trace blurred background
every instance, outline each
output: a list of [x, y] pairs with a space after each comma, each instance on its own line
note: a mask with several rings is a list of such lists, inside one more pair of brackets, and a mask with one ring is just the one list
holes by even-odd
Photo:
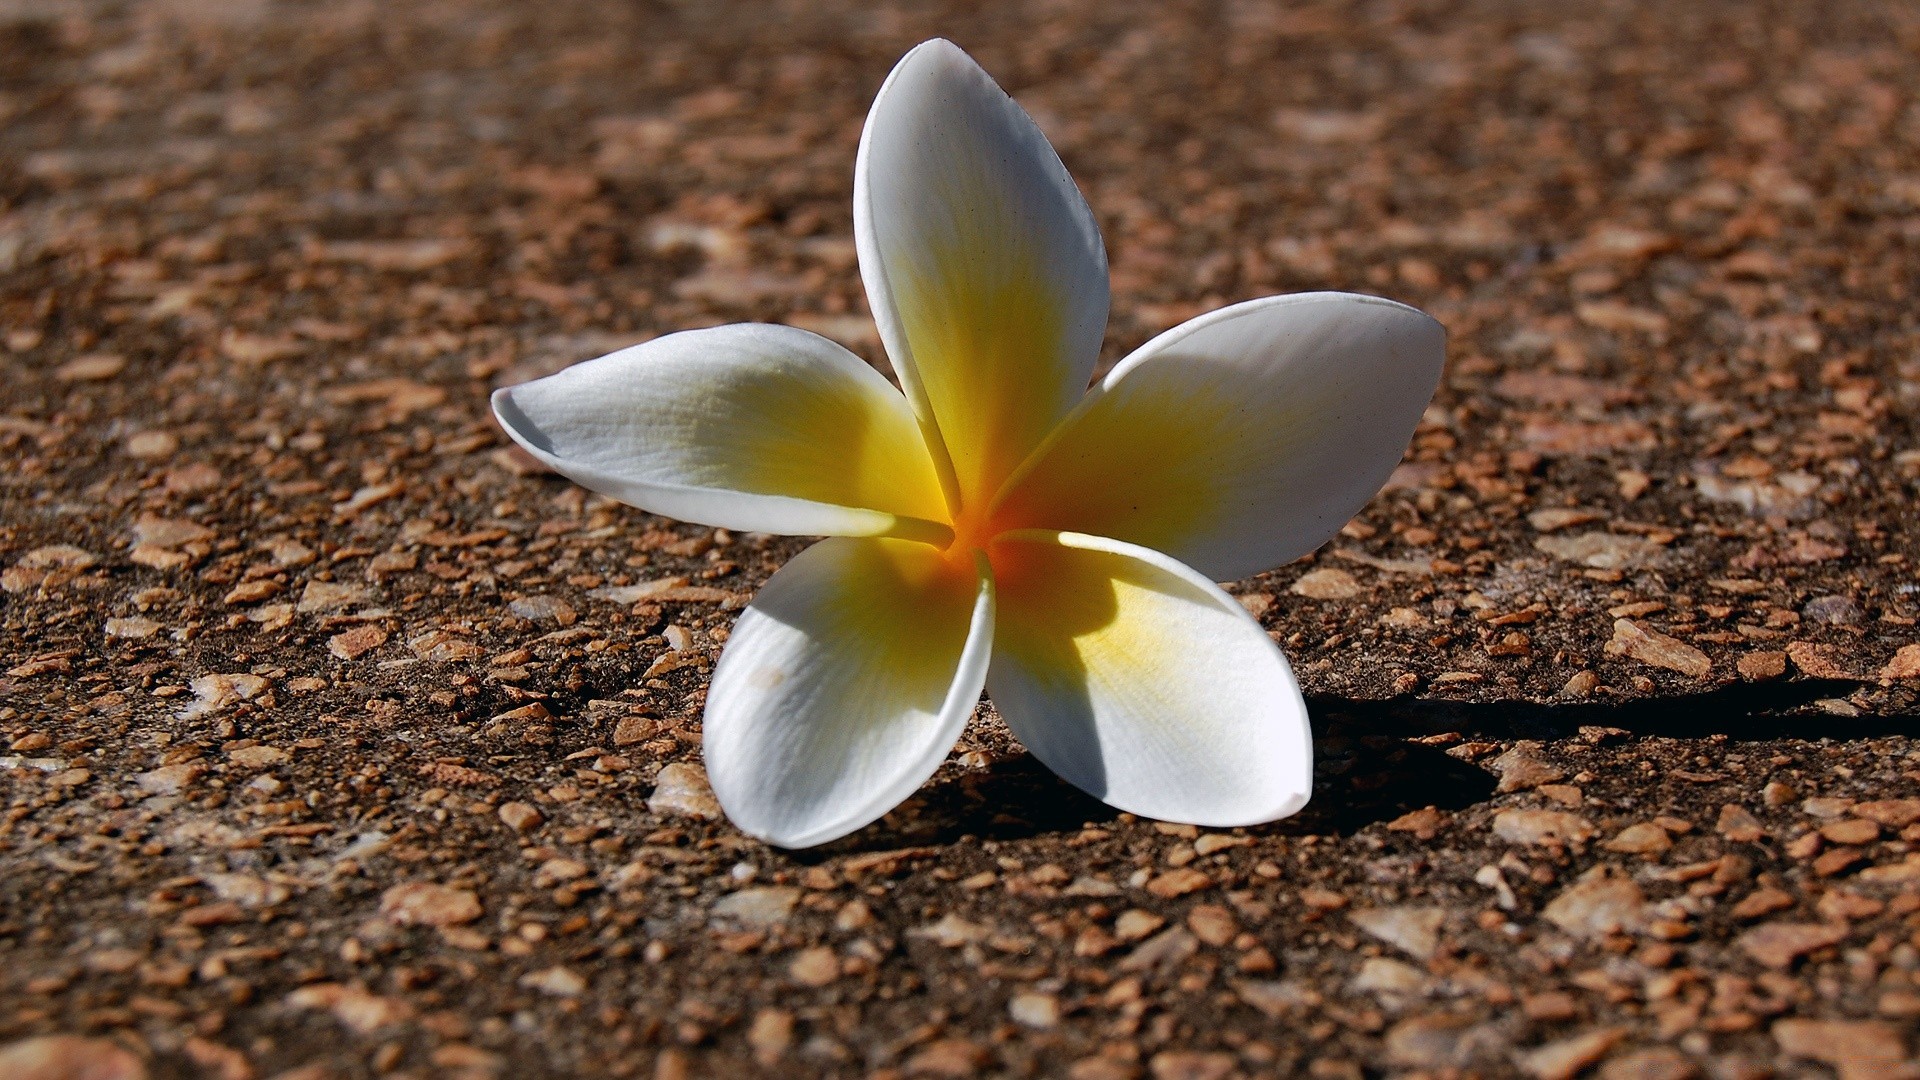
[[[1348, 537], [1493, 574], [1505, 552], [1604, 577], [1654, 565], [1694, 567], [1697, 576], [1810, 578], [1770, 604], [1813, 616], [1819, 626], [1904, 626], [1916, 614], [1905, 560], [1919, 370], [1909, 292], [1920, 203], [1915, 9], [1902, 4], [1541, 5], [1499, 2], [1024, 4], [487, 4], [63, 3], [5, 0], [0, 98], [0, 306], [17, 440], [51, 414], [180, 441], [214, 420], [285, 439], [363, 411], [422, 446], [489, 442], [484, 393], [657, 333], [739, 319], [787, 321], [839, 339], [885, 367], [857, 279], [849, 207], [852, 161], [865, 108], [892, 61], [919, 39], [944, 34], [970, 50], [1040, 121], [1084, 189], [1108, 238], [1115, 292], [1106, 361], [1200, 310], [1265, 293], [1328, 288], [1377, 292], [1429, 309], [1451, 330], [1450, 374], [1386, 503]], [[1576, 510], [1557, 529], [1611, 522], [1604, 537], [1567, 546], [1517, 522], [1539, 508]], [[1556, 692], [1577, 663], [1533, 671], [1521, 663], [1457, 668]], [[1734, 595], [1722, 625], [1693, 627], [1744, 646], [1733, 620], [1781, 618]], [[384, 481], [406, 455], [359, 461], [351, 450], [328, 467]], [[1517, 599], [1549, 602], [1530, 570], [1500, 585]], [[1651, 600], [1600, 590], [1603, 607]]]

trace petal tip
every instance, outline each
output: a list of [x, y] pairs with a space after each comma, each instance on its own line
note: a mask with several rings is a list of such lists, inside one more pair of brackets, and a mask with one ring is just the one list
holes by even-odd
[[959, 65], [967, 69], [981, 70], [979, 64], [961, 47], [949, 39], [942, 37], [935, 37], [926, 40], [910, 49], [897, 64], [895, 68], [905, 68], [910, 64], [919, 64], [933, 62], [943, 62]]
[[505, 433], [524, 450], [558, 471], [563, 471], [554, 439], [525, 409], [514, 393], [528, 384], [497, 389], [490, 397], [490, 404], [495, 419]]
[[495, 390], [489, 400], [492, 413], [498, 424], [513, 440], [524, 448], [536, 452], [550, 452], [550, 446], [540, 445], [537, 435], [539, 431], [538, 427], [515, 399], [514, 391], [520, 388], [516, 385]]

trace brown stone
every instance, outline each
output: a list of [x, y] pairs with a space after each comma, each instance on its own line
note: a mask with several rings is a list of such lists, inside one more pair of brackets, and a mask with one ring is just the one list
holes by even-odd
[[552, 996], [566, 998], [577, 997], [586, 992], [588, 985], [585, 977], [561, 965], [524, 974], [518, 981], [518, 985]]
[[948, 948], [957, 948], [964, 945], [986, 940], [993, 930], [987, 925], [970, 921], [950, 912], [935, 922], [907, 930], [908, 936], [927, 939]]
[[1492, 825], [1495, 835], [1509, 843], [1534, 845], [1583, 843], [1593, 838], [1595, 831], [1591, 823], [1578, 815], [1564, 811], [1532, 809], [1507, 809], [1496, 813]]
[[1839, 659], [1837, 652], [1833, 646], [1796, 640], [1788, 645], [1786, 651], [1788, 657], [1800, 672], [1810, 678], [1836, 680], [1857, 680], [1859, 676], [1850, 671]]
[[646, 803], [649, 811], [666, 816], [678, 816], [706, 820], [719, 820], [723, 812], [713, 793], [704, 770], [694, 764], [674, 763], [663, 767], [656, 778], [656, 787]]
[[1408, 1017], [1389, 1028], [1383, 1038], [1387, 1063], [1405, 1068], [1438, 1069], [1462, 1069], [1480, 1060], [1493, 1058], [1505, 1049], [1506, 1043], [1492, 1025], [1484, 1024], [1468, 1013], [1439, 1012]]
[[991, 1061], [991, 1054], [983, 1048], [967, 1040], [958, 1038], [944, 1038], [927, 1044], [908, 1060], [905, 1071], [912, 1076], [931, 1076], [947, 1078], [965, 1078], [974, 1076]]
[[1392, 945], [1421, 960], [1431, 959], [1438, 947], [1440, 930], [1447, 914], [1443, 908], [1409, 906], [1405, 907], [1356, 909], [1347, 912], [1347, 918], [1361, 929], [1378, 939]]
[[253, 908], [268, 907], [288, 899], [292, 892], [289, 886], [278, 882], [270, 882], [252, 874], [207, 872], [201, 875], [202, 881], [219, 899], [237, 903], [244, 907]]
[[1183, 867], [1168, 871], [1151, 879], [1145, 887], [1149, 893], [1162, 898], [1173, 898], [1212, 887], [1214, 882], [1207, 874], [1191, 868]]
[[1724, 804], [1720, 812], [1716, 824], [1716, 831], [1728, 840], [1743, 843], [1757, 842], [1768, 834], [1761, 822], [1749, 811], [1735, 804]]
[[1301, 889], [1300, 900], [1302, 904], [1314, 910], [1325, 911], [1339, 910], [1348, 906], [1349, 900], [1345, 895], [1325, 888], [1311, 886]]
[[127, 361], [124, 356], [104, 353], [95, 353], [81, 356], [62, 364], [54, 370], [54, 377], [61, 382], [102, 382], [114, 379], [126, 369]]
[[562, 627], [571, 626], [579, 617], [572, 606], [559, 598], [545, 595], [534, 595], [519, 598], [510, 602], [508, 608], [514, 615], [536, 622], [550, 622]]
[[307, 614], [337, 611], [366, 602], [372, 596], [366, 587], [348, 583], [317, 581], [308, 582], [295, 606], [298, 613]]
[[1796, 902], [1792, 895], [1782, 890], [1770, 887], [1761, 887], [1743, 898], [1730, 909], [1730, 914], [1738, 920], [1749, 921], [1795, 906]]
[[662, 729], [661, 724], [655, 719], [641, 715], [626, 715], [617, 722], [613, 735], [613, 742], [616, 747], [625, 747], [648, 741], [659, 735]]
[[417, 924], [439, 927], [459, 925], [476, 921], [484, 911], [474, 892], [429, 882], [409, 882], [391, 886], [382, 894], [380, 912], [393, 922], [403, 925]]
[[288, 994], [284, 1002], [293, 1009], [321, 1009], [331, 1012], [342, 1025], [355, 1032], [364, 1035], [403, 1024], [414, 1015], [413, 1007], [402, 999], [373, 994], [361, 988], [345, 986], [337, 983], [317, 983], [301, 987]]
[[1307, 598], [1319, 600], [1338, 600], [1349, 599], [1359, 594], [1362, 588], [1350, 572], [1336, 568], [1320, 568], [1305, 573], [1291, 585], [1290, 591]]
[[1411, 833], [1415, 839], [1424, 841], [1433, 839], [1444, 826], [1448, 817], [1432, 805], [1406, 813], [1386, 824], [1386, 828], [1390, 831]]
[[[1577, 508], [1554, 507], [1534, 511], [1527, 516], [1528, 523], [1537, 531], [1545, 533], [1555, 532], [1565, 528], [1598, 520], [1605, 516], [1595, 511]], [[1502, 377], [1503, 381], [1519, 373], [1511, 373]]]
[[1669, 1047], [1650, 1047], [1614, 1056], [1603, 1063], [1597, 1074], [1597, 1080], [1694, 1080], [1701, 1075], [1700, 1066], [1681, 1052]]
[[1702, 678], [1711, 671], [1711, 662], [1702, 651], [1675, 638], [1649, 629], [1628, 619], [1622, 618], [1614, 622], [1614, 636], [1604, 649], [1609, 655], [1624, 656], [1652, 665], [1675, 671], [1693, 678]]
[[253, 700], [266, 691], [269, 685], [265, 678], [247, 673], [215, 673], [195, 677], [190, 684], [196, 699], [180, 712], [180, 719], [192, 719], [216, 713], [240, 702]]
[[1659, 561], [1665, 550], [1644, 537], [1600, 532], [1588, 532], [1569, 536], [1544, 536], [1534, 539], [1535, 547], [1562, 560], [1597, 569], [1616, 569], [1651, 565]]
[[1601, 685], [1598, 675], [1587, 669], [1572, 674], [1563, 686], [1561, 692], [1563, 696], [1583, 700], [1591, 697]]
[[125, 640], [146, 640], [163, 629], [163, 625], [154, 620], [141, 617], [128, 617], [107, 619], [103, 628], [107, 637]]
[[1920, 1068], [1907, 1058], [1905, 1040], [1898, 1025], [1879, 1021], [1853, 1021], [1789, 1018], [1776, 1021], [1770, 1033], [1783, 1053], [1796, 1057], [1809, 1058], [1833, 1066], [1840, 1080], [1907, 1080], [1920, 1075]]
[[1900, 861], [1869, 867], [1861, 871], [1858, 876], [1860, 881], [1905, 883], [1920, 882], [1920, 853], [1910, 852]]
[[1878, 838], [1882, 827], [1877, 822], [1861, 817], [1851, 817], [1823, 824], [1818, 831], [1828, 842], [1845, 845], [1859, 845], [1868, 843]]
[[26, 1038], [0, 1047], [0, 1075], [10, 1080], [145, 1080], [149, 1073], [140, 1058], [112, 1040], [65, 1035], [50, 1035]]
[[1625, 1028], [1607, 1027], [1593, 1030], [1549, 1043], [1518, 1055], [1517, 1063], [1522, 1072], [1538, 1080], [1569, 1080], [1601, 1059], [1627, 1034]]
[[1564, 779], [1567, 774], [1565, 770], [1539, 757], [1540, 744], [1532, 741], [1522, 741], [1497, 757], [1487, 766], [1501, 777], [1497, 790], [1506, 793], [1530, 789]]
[[1742, 933], [1734, 943], [1754, 959], [1765, 966], [1782, 969], [1788, 968], [1800, 957], [1807, 953], [1839, 943], [1848, 937], [1848, 928], [1844, 925], [1774, 922], [1759, 926]]
[[408, 640], [408, 647], [422, 660], [435, 663], [467, 661], [478, 659], [485, 654], [485, 650], [465, 638], [444, 631], [434, 630]]
[[1580, 1003], [1573, 995], [1564, 991], [1544, 991], [1527, 995], [1521, 999], [1522, 1013], [1530, 1019], [1545, 1022], [1559, 1022], [1574, 1019], [1581, 1015]]
[[208, 771], [206, 765], [195, 762], [185, 762], [161, 767], [135, 776], [134, 781], [145, 792], [156, 795], [166, 795], [177, 794], [188, 789]]
[[590, 868], [584, 863], [578, 860], [562, 857], [544, 860], [536, 869], [531, 880], [535, 888], [550, 889], [565, 882], [578, 880], [590, 874]]
[[1055, 994], [1033, 991], [1027, 991], [1013, 994], [1008, 1001], [1008, 1015], [1015, 1022], [1025, 1027], [1041, 1030], [1052, 1029], [1060, 1023], [1061, 1009], [1059, 998]]
[[525, 833], [539, 827], [545, 819], [541, 811], [530, 803], [515, 801], [502, 804], [498, 809], [497, 813], [501, 821], [517, 832]]
[[1096, 1055], [1078, 1059], [1069, 1066], [1066, 1073], [1067, 1080], [1139, 1080], [1143, 1071], [1130, 1061], [1117, 1060], [1112, 1057]]
[[1271, 1019], [1281, 1019], [1297, 1015], [1321, 1000], [1320, 994], [1296, 982], [1287, 980], [1243, 980], [1234, 984], [1235, 991], [1241, 1001]]
[[234, 605], [255, 603], [269, 598], [283, 591], [283, 586], [272, 580], [265, 579], [240, 583], [223, 596], [223, 604]]
[[1198, 951], [1199, 943], [1197, 938], [1183, 927], [1176, 926], [1146, 940], [1117, 963], [1118, 971], [1141, 972], [1174, 968]]
[[1133, 941], [1141, 939], [1161, 928], [1165, 923], [1165, 919], [1158, 914], [1141, 909], [1130, 909], [1119, 916], [1115, 921], [1114, 932], [1121, 941]]
[[1542, 418], [1527, 419], [1519, 434], [1521, 442], [1545, 455], [1601, 456], [1614, 451], [1651, 448], [1658, 443], [1654, 431], [1643, 422], [1632, 420], [1590, 422]]
[[1829, 877], [1839, 875], [1867, 859], [1866, 853], [1854, 847], [1836, 847], [1821, 854], [1812, 861], [1812, 868], [1817, 877]]
[[1899, 798], [1872, 801], [1858, 804], [1851, 808], [1851, 814], [1889, 828], [1900, 829], [1920, 821], [1920, 798]]
[[755, 886], [730, 893], [715, 902], [710, 912], [711, 918], [717, 922], [734, 924], [751, 929], [764, 929], [783, 924], [788, 920], [800, 899], [800, 889], [790, 886]]
[[1885, 910], [1887, 905], [1881, 901], [1846, 889], [1834, 888], [1822, 893], [1816, 905], [1816, 909], [1822, 917], [1832, 922], [1845, 922], [1875, 917]]
[[1149, 1068], [1153, 1080], [1226, 1080], [1235, 1073], [1236, 1059], [1230, 1054], [1214, 1051], [1162, 1051], [1149, 1060]]
[[788, 976], [799, 985], [816, 988], [825, 986], [839, 979], [841, 970], [839, 961], [831, 948], [821, 946], [801, 950], [788, 965]]
[[1217, 947], [1223, 946], [1231, 942], [1238, 932], [1238, 924], [1229, 908], [1215, 904], [1199, 904], [1189, 911], [1186, 922], [1189, 929], [1205, 944]]
[[1651, 822], [1642, 822], [1627, 827], [1610, 839], [1600, 844], [1604, 849], [1620, 853], [1656, 856], [1672, 849], [1672, 841], [1665, 829]]
[[1595, 938], [1636, 931], [1646, 923], [1645, 898], [1639, 886], [1629, 877], [1603, 864], [1594, 868], [1552, 899], [1542, 911], [1542, 917], [1569, 934], [1579, 937]]
[[335, 656], [343, 660], [354, 660], [385, 643], [389, 636], [386, 630], [374, 624], [364, 624], [329, 638], [329, 651]]
[[245, 769], [265, 769], [285, 764], [292, 759], [292, 755], [284, 749], [266, 745], [257, 745], [234, 749], [227, 754], [229, 763]]
[[1909, 679], [1920, 679], [1920, 644], [1910, 644], [1901, 647], [1882, 669], [1878, 677], [1885, 681]]
[[757, 1012], [746, 1033], [746, 1040], [756, 1059], [764, 1067], [770, 1067], [782, 1059], [793, 1044], [795, 1027], [794, 1017], [791, 1012], [776, 1008], [763, 1008]]

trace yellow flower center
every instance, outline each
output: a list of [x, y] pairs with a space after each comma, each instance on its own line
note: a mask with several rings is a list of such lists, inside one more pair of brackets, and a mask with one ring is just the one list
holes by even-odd
[[952, 539], [944, 546], [944, 555], [949, 562], [965, 565], [970, 568], [974, 566], [975, 552], [989, 550], [994, 537], [1004, 530], [1004, 526], [982, 508], [964, 508], [950, 525], [953, 531]]

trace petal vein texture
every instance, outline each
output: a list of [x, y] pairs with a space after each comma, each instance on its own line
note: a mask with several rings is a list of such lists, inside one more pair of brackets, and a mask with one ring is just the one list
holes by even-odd
[[1286, 816], [1304, 806], [1310, 796], [1312, 743], [1305, 707], [1285, 657], [1256, 621], [1230, 596], [1192, 570], [1152, 550], [1097, 537], [1036, 531], [1003, 535], [992, 550], [999, 604], [988, 694], [1020, 742], [1058, 775], [1112, 806], [1157, 818], [1216, 827], [1256, 824]]
[[926, 534], [926, 523], [945, 520], [945, 505], [931, 459], [911, 408], [886, 379], [840, 345], [800, 329], [774, 325], [738, 324], [672, 334], [571, 367], [549, 377], [495, 392], [494, 412], [509, 434], [534, 457], [584, 486], [654, 513], [709, 525], [782, 534], [875, 535], [897, 531]]
[[983, 565], [951, 563], [930, 545], [886, 539], [834, 538], [817, 543], [778, 571], [739, 618], [714, 674], [704, 717], [703, 748], [713, 788], [727, 814], [743, 831], [785, 847], [806, 847], [845, 835], [881, 817], [925, 782], [945, 759], [979, 701], [993, 638], [994, 589]]
[[1120, 362], [1003, 493], [996, 518], [1007, 523], [1108, 536], [1167, 553], [1216, 581], [1231, 581], [1286, 563], [1319, 547], [1367, 503], [1397, 466], [1437, 385], [1444, 356], [1444, 330], [1431, 316], [1392, 301], [1344, 293], [1309, 293], [1247, 301], [1197, 318], [1162, 334]]
[[871, 109], [856, 164], [855, 233], [862, 272], [881, 335], [910, 398], [950, 463], [955, 502], [985, 505], [1005, 478], [1083, 394], [1097, 358], [1108, 313], [1109, 294], [1104, 250], [1094, 217], [1049, 143], [1027, 114], [954, 44], [937, 39], [915, 48], [894, 68]]

